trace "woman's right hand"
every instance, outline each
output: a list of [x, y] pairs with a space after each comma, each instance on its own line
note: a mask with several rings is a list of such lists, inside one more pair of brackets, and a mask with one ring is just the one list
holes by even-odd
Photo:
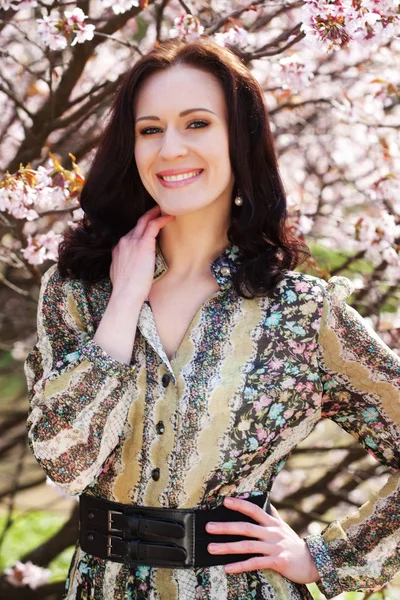
[[148, 296], [153, 280], [154, 274], [156, 247], [156, 238], [161, 228], [175, 219], [175, 215], [166, 215], [160, 216], [160, 207], [156, 205], [145, 213], [139, 218], [135, 227], [122, 237], [112, 251], [112, 263], [110, 269], [110, 278], [113, 285], [113, 293], [132, 295], [137, 299], [144, 301]]

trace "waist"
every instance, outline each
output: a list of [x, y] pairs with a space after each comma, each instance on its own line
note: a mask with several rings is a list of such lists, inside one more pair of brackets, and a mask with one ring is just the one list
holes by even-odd
[[[188, 568], [220, 565], [249, 559], [260, 554], [235, 554], [213, 555], [208, 552], [207, 547], [210, 542], [233, 542], [252, 539], [248, 537], [229, 535], [210, 535], [205, 528], [209, 521], [221, 522], [234, 521], [257, 523], [251, 518], [240, 512], [231, 510], [222, 505], [212, 509], [176, 509], [122, 504], [82, 494], [80, 498], [80, 545], [83, 551], [96, 557], [133, 566], [142, 565], [169, 568]], [[269, 493], [253, 496], [245, 499], [269, 512]]]

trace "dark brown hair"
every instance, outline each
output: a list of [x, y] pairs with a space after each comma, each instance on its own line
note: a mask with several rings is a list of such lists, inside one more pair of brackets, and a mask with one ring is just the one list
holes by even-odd
[[[239, 247], [241, 257], [240, 266], [233, 276], [234, 287], [241, 296], [248, 297], [267, 295], [284, 276], [284, 271], [296, 268], [309, 254], [307, 246], [291, 234], [287, 222], [287, 202], [277, 163], [277, 159], [262, 90], [257, 81], [235, 53], [226, 47], [221, 47], [209, 38], [205, 37], [190, 43], [179, 40], [163, 42], [137, 61], [128, 73], [111, 106], [111, 116], [102, 136], [80, 197], [80, 202], [85, 215], [80, 225], [74, 229], [67, 229], [60, 245], [58, 267], [62, 277], [71, 277], [93, 283], [109, 276], [113, 248], [122, 236], [135, 226], [139, 217], [156, 204], [141, 182], [134, 157], [134, 103], [142, 83], [151, 75], [177, 65], [191, 66], [210, 72], [218, 79], [223, 89], [227, 108], [228, 120], [230, 161], [235, 180], [232, 199], [231, 225], [228, 231], [228, 240]], [[236, 206], [233, 201], [239, 189], [244, 200], [242, 206]]]

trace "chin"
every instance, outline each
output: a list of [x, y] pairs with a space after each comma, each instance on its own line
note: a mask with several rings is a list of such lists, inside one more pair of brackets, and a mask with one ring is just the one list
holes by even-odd
[[176, 216], [181, 216], [201, 211], [208, 208], [208, 206], [212, 204], [212, 202], [199, 203], [195, 204], [189, 199], [187, 204], [179, 204], [171, 203], [168, 205], [160, 205], [161, 210], [162, 214], [166, 214]]

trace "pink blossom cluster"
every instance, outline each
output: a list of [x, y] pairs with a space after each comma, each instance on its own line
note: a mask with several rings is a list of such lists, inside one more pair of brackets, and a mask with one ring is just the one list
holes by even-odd
[[398, 3], [394, 0], [343, 0], [306, 0], [303, 10], [304, 15], [301, 29], [305, 33], [310, 45], [320, 46], [326, 50], [336, 50], [348, 46], [351, 42], [366, 43], [374, 42], [380, 44], [387, 40], [392, 39], [400, 30], [400, 15], [398, 9]]
[[43, 43], [53, 50], [64, 50], [71, 38], [75, 35], [71, 42], [71, 46], [93, 39], [94, 35], [95, 26], [84, 22], [88, 18], [80, 8], [76, 8], [72, 11], [65, 11], [63, 18], [58, 11], [52, 11], [52, 15], [47, 15], [43, 14], [43, 18], [36, 20], [39, 25], [38, 31], [41, 35]]
[[115, 14], [121, 14], [126, 12], [132, 8], [139, 6], [139, 0], [102, 0], [103, 6], [107, 7], [111, 7]]
[[21, 10], [28, 8], [35, 8], [39, 5], [37, 0], [14, 0], [14, 2], [7, 0], [0, 0], [0, 9], [4, 10], [8, 10], [12, 9], [16, 11]]
[[308, 87], [314, 77], [313, 70], [313, 65], [311, 61], [307, 61], [296, 53], [284, 57], [277, 61], [272, 63], [270, 75], [271, 77], [271, 83], [275, 82], [281, 86], [285, 90], [290, 90], [295, 93], [300, 92], [304, 87]]
[[67, 179], [55, 169], [54, 160], [50, 158], [48, 167], [39, 166], [37, 170], [21, 166], [19, 170], [13, 175], [6, 173], [0, 181], [0, 211], [6, 212], [18, 219], [25, 219], [29, 221], [39, 218], [39, 211], [53, 209], [69, 200], [75, 193], [72, 186], [75, 182]]
[[248, 32], [243, 28], [236, 25], [223, 32], [218, 32], [214, 34], [214, 40], [221, 46], [225, 46], [228, 44], [234, 46], [244, 47], [247, 43], [248, 39]]
[[5, 568], [6, 581], [11, 585], [15, 587], [22, 587], [27, 586], [32, 589], [36, 589], [49, 581], [51, 573], [50, 569], [45, 569], [34, 564], [30, 561], [23, 563], [17, 560], [13, 568]]
[[[76, 226], [78, 222], [83, 216], [83, 212], [78, 206], [70, 203], [78, 196], [84, 181], [75, 162], [75, 157], [71, 155], [73, 167], [72, 171], [63, 168], [51, 153], [47, 166], [40, 166], [35, 170], [29, 166], [20, 168], [15, 174], [11, 175], [7, 172], [0, 181], [0, 211], [8, 213], [14, 218], [26, 220], [24, 232], [27, 237], [27, 247], [21, 250], [23, 257], [31, 264], [41, 264], [46, 260], [58, 260], [58, 246], [61, 240], [61, 232], [65, 225]], [[73, 214], [73, 220], [66, 223], [59, 221], [54, 225], [54, 229], [41, 233], [37, 233], [37, 222], [43, 214], [53, 213], [68, 207]]]
[[179, 38], [189, 42], [194, 41], [200, 37], [204, 32], [204, 27], [200, 23], [198, 18], [190, 14], [186, 13], [182, 13], [180, 16], [174, 19], [174, 28], [170, 29], [169, 36], [170, 34], [170, 38]]
[[25, 259], [31, 264], [41, 264], [46, 260], [56, 261], [58, 257], [58, 246], [62, 239], [62, 235], [56, 233], [52, 230], [50, 230], [46, 233], [40, 234], [33, 236], [28, 235], [28, 246], [21, 251]]
[[399, 257], [394, 247], [395, 241], [400, 235], [400, 225], [397, 225], [394, 215], [390, 214], [384, 209], [380, 209], [378, 214], [373, 217], [368, 215], [364, 215], [356, 220], [354, 224], [355, 237], [359, 245], [360, 249], [366, 249], [365, 258], [370, 259], [373, 264], [379, 264], [380, 260], [384, 260], [390, 265], [397, 266], [399, 263]]

